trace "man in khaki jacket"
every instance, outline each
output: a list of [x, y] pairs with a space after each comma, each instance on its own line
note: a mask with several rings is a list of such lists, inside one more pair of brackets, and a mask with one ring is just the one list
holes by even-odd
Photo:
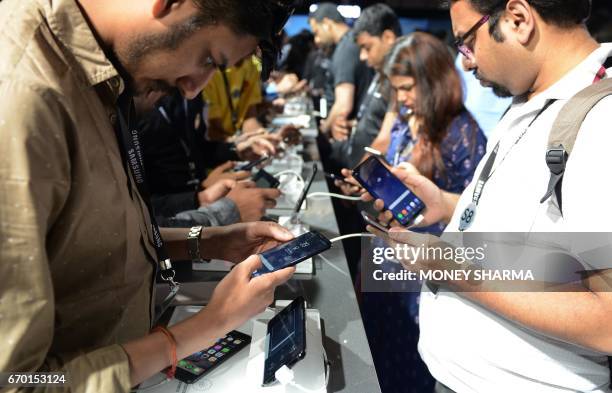
[[[51, 371], [67, 372], [71, 384], [65, 390], [84, 392], [124, 392], [172, 363], [172, 346], [163, 333], [148, 334], [152, 323], [155, 274], [158, 268], [148, 209], [136, 187], [129, 167], [124, 162], [115, 131], [118, 123], [118, 97], [132, 93], [154, 99], [175, 86], [189, 99], [198, 94], [218, 66], [231, 65], [272, 40], [286, 19], [287, 10], [280, 1], [196, 0], [3, 0], [0, 4], [0, 140], [0, 329], [1, 333], [0, 372]], [[292, 237], [288, 232], [273, 224], [258, 223], [203, 229], [199, 243], [202, 258], [220, 258], [240, 263], [218, 286], [208, 306], [196, 316], [170, 329], [177, 342], [176, 354], [179, 359], [204, 348], [266, 307], [273, 299], [274, 288], [290, 278], [292, 268], [250, 280], [251, 274], [261, 263], [254, 254]], [[187, 229], [162, 230], [171, 259], [188, 259]]]

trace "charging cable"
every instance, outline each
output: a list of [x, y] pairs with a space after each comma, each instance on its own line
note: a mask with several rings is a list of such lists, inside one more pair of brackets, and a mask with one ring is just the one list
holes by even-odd
[[275, 178], [279, 178], [283, 175], [289, 174], [294, 176], [299, 180], [303, 188], [303, 184], [305, 183], [301, 175], [298, 173], [294, 171], [290, 170], [286, 170], [279, 172], [274, 175]]
[[415, 218], [415, 219], [413, 223], [407, 227], [406, 228], [406, 229], [410, 229], [418, 226], [424, 219], [424, 215], [420, 214]]
[[330, 371], [331, 364], [328, 359], [327, 354], [324, 347], [321, 342], [320, 345], [322, 351], [323, 361], [325, 368], [325, 381], [323, 386], [317, 389], [308, 389], [300, 385], [295, 382], [295, 376], [294, 371], [285, 365], [284, 365], [279, 369], [275, 372], [275, 378], [283, 387], [287, 386], [291, 386], [297, 389], [302, 392], [309, 393], [318, 393], [323, 390], [327, 391], [327, 387], [329, 383]]
[[353, 201], [360, 201], [362, 197], [354, 197], [337, 194], [332, 193], [320, 192], [313, 192], [315, 193], [308, 194], [307, 198], [324, 197], [328, 197], [346, 200]]
[[164, 379], [159, 382], [149, 386], [142, 388], [132, 389], [131, 388], [130, 393], [144, 392], [149, 391], [153, 389], [155, 389], [166, 384], [173, 380], [168, 378], [164, 375]]
[[350, 238], [365, 237], [363, 238], [375, 237], [375, 235], [370, 233], [352, 233], [354, 234], [349, 234], [330, 239], [331, 244], [332, 243], [346, 239]]

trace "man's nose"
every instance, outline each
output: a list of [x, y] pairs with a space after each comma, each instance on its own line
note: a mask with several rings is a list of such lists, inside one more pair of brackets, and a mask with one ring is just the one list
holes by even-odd
[[193, 99], [197, 97], [207, 84], [211, 78], [215, 70], [214, 68], [213, 70], [199, 73], [188, 76], [182, 77], [177, 80], [177, 87], [181, 90], [181, 94], [188, 99]]
[[472, 70], [476, 68], [476, 65], [472, 55], [470, 58], [469, 58], [465, 56], [462, 56], [462, 61], [461, 61], [463, 69], [467, 72]]
[[360, 60], [363, 62], [367, 62], [368, 58], [368, 54], [366, 50], [365, 49], [361, 49], [360, 52]]

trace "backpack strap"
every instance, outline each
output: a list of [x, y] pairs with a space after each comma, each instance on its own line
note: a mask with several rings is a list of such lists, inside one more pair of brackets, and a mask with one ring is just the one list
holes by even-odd
[[546, 193], [540, 202], [544, 203], [555, 193], [559, 208], [562, 214], [561, 186], [566, 164], [569, 157], [572, 151], [579, 131], [583, 122], [590, 111], [603, 99], [608, 96], [612, 95], [612, 79], [605, 79], [600, 82], [589, 86], [581, 91], [569, 100], [564, 106], [554, 123], [549, 136], [548, 147], [546, 154], [546, 162], [550, 170], [551, 174]]

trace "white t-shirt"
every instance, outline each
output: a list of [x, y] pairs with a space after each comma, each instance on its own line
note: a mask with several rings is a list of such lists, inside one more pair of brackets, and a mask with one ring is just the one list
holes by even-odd
[[[567, 166], [562, 185], [563, 217], [558, 209], [554, 195], [541, 205], [540, 200], [546, 191], [550, 175], [545, 159], [549, 132], [563, 105], [575, 94], [592, 83], [601, 66], [612, 53], [612, 44], [604, 44], [554, 86], [527, 102], [514, 104], [489, 139], [488, 152], [475, 172], [474, 179], [478, 178], [494, 146], [501, 141], [492, 176], [486, 184], [478, 206], [476, 218], [469, 231], [478, 232], [612, 232], [612, 97], [606, 98], [591, 111], [582, 126]], [[425, 286], [421, 297], [419, 352], [435, 378], [457, 392], [548, 392], [591, 391], [608, 392], [610, 374], [606, 356], [535, 333], [493, 313], [451, 292], [442, 290], [435, 296]], [[447, 230], [458, 231], [461, 213], [472, 202], [475, 180], [462, 195]], [[519, 142], [514, 143], [549, 98], [558, 100], [540, 116]], [[608, 69], [607, 78], [612, 77], [612, 69]]]

